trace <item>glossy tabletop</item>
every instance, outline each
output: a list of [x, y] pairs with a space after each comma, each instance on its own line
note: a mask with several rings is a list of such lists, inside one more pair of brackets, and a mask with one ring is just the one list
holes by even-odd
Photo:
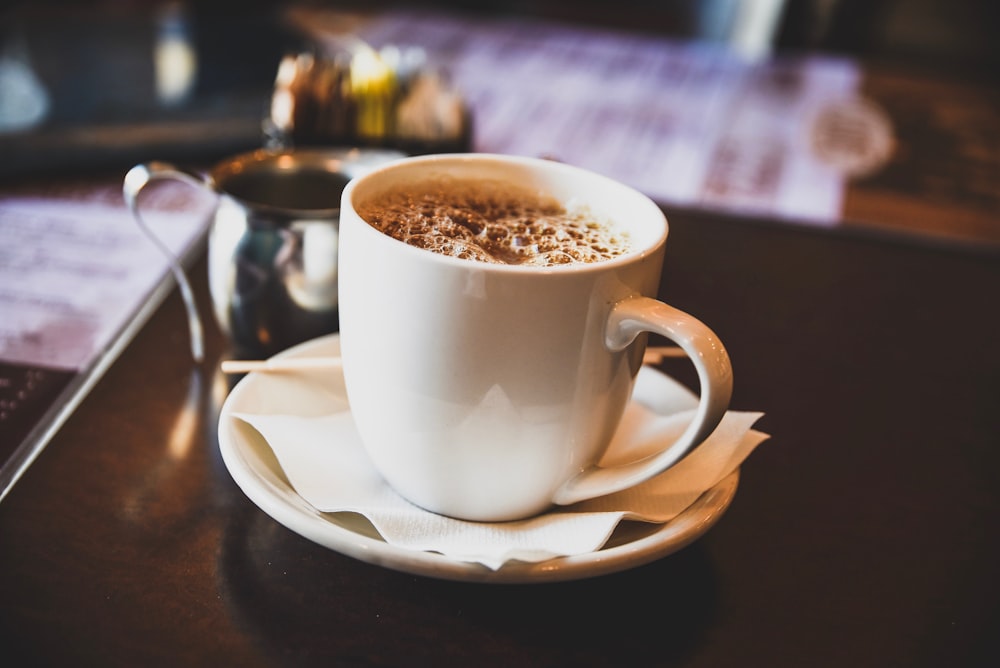
[[[27, 665], [475, 665], [882, 666], [986, 665], [981, 657], [996, 657], [1000, 504], [999, 311], [1000, 258], [990, 250], [944, 249], [868, 235], [669, 211], [672, 227], [660, 296], [711, 323], [729, 347], [735, 369], [734, 407], [767, 412], [759, 427], [774, 436], [745, 463], [735, 499], [725, 516], [706, 536], [676, 554], [627, 572], [568, 583], [508, 586], [448, 582], [394, 572], [322, 548], [282, 527], [245, 498], [221, 462], [216, 432], [218, 410], [231, 384], [215, 370], [228, 353], [223, 338], [210, 326], [208, 360], [200, 370], [189, 362], [182, 303], [174, 292], [112, 367], [0, 506], [0, 629], [4, 655]], [[697, 382], [685, 362], [669, 361], [662, 368], [688, 383]], [[204, 262], [192, 271], [203, 304], [207, 304]]]
[[[1000, 532], [1000, 234], [997, 93], [942, 80], [928, 86], [890, 72], [868, 79], [866, 91], [901, 123], [900, 162], [880, 175], [850, 187], [843, 223], [831, 228], [668, 208], [671, 228], [659, 297], [709, 323], [731, 352], [735, 379], [733, 408], [766, 412], [756, 427], [772, 435], [743, 465], [733, 503], [709, 533], [672, 555], [624, 572], [568, 582], [540, 584], [483, 584], [447, 581], [393, 571], [328, 550], [288, 530], [248, 500], [222, 463], [217, 432], [220, 407], [233, 386], [217, 369], [232, 353], [210, 317], [204, 256], [189, 270], [208, 329], [204, 365], [191, 364], [182, 300], [174, 290], [0, 503], [0, 666], [584, 666], [775, 667], [1000, 666]], [[697, 377], [687, 361], [667, 360], [659, 367], [695, 389]]]

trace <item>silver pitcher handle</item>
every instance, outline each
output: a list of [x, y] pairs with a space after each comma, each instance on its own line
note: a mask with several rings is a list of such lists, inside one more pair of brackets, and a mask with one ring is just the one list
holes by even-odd
[[149, 182], [161, 179], [175, 179], [197, 186], [203, 187], [207, 185], [203, 177], [193, 171], [163, 162], [151, 162], [133, 166], [124, 177], [123, 194], [126, 204], [137, 224], [143, 232], [162, 253], [168, 261], [170, 269], [179, 287], [186, 308], [192, 357], [197, 364], [204, 360], [204, 341], [203, 326], [196, 307], [193, 293], [184, 271], [177, 259], [166, 245], [155, 235], [142, 216], [138, 204], [138, 195]]

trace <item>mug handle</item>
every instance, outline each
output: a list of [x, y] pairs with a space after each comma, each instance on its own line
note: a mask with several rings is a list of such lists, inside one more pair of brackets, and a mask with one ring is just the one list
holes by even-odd
[[662, 335], [678, 344], [695, 366], [700, 381], [700, 400], [695, 417], [680, 437], [660, 452], [638, 461], [614, 467], [591, 466], [569, 480], [554, 494], [553, 503], [565, 505], [624, 490], [649, 479], [668, 469], [713, 432], [727, 411], [732, 393], [733, 374], [728, 353], [714, 332], [697, 319], [664, 303], [648, 297], [632, 297], [616, 304], [610, 314], [606, 331], [606, 345], [613, 352], [624, 350], [643, 331]]
[[125, 202], [134, 219], [142, 231], [168, 260], [170, 269], [179, 287], [185, 306], [189, 328], [192, 359], [197, 363], [202, 362], [204, 357], [204, 337], [202, 324], [196, 307], [192, 290], [183, 269], [168, 247], [155, 235], [142, 216], [138, 203], [139, 194], [150, 181], [168, 179], [179, 180], [196, 186], [209, 187], [208, 181], [194, 171], [167, 163], [155, 161], [134, 166], [126, 173], [123, 183], [123, 194]]

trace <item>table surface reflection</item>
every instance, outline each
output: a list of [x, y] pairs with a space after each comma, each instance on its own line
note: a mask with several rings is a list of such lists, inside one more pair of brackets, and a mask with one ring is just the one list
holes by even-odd
[[[728, 347], [735, 370], [734, 409], [765, 411], [757, 427], [773, 436], [743, 466], [736, 496], [721, 521], [697, 542], [661, 560], [620, 573], [571, 582], [530, 585], [490, 585], [443, 581], [387, 570], [317, 546], [274, 521], [245, 498], [222, 463], [217, 436], [218, 412], [233, 383], [217, 369], [232, 353], [211, 319], [204, 257], [190, 271], [207, 329], [207, 360], [197, 368], [190, 361], [183, 303], [175, 289], [0, 504], [0, 652], [7, 665], [376, 666], [472, 664], [486, 666], [1000, 666], [994, 635], [1000, 620], [1000, 389], [1000, 226], [995, 179], [928, 198], [920, 160], [848, 192], [846, 224], [825, 228], [691, 210], [667, 209], [671, 227], [660, 298], [710, 324]], [[872, 80], [870, 94], [895, 111], [930, 89], [891, 74]], [[977, 127], [997, 126], [994, 91], [976, 98]], [[686, 360], [666, 360], [660, 367], [695, 389], [698, 379]], [[998, 159], [980, 151], [972, 173], [988, 178]]]
[[[997, 651], [988, 636], [998, 622], [998, 424], [996, 379], [1000, 377], [1000, 317], [988, 298], [1000, 290], [1000, 263], [995, 253], [946, 250], [862, 235], [671, 211], [672, 225], [661, 297], [707, 320], [727, 343], [735, 366], [734, 408], [767, 411], [759, 427], [774, 435], [744, 466], [739, 490], [726, 516], [701, 540], [671, 556], [628, 572], [570, 583], [506, 586], [445, 582], [385, 570], [316, 546], [273, 521], [243, 497], [221, 462], [216, 434], [217, 412], [231, 385], [215, 369], [228, 352], [222, 337], [210, 326], [208, 362], [200, 369], [189, 364], [182, 301], [173, 293], [0, 505], [0, 626], [6, 654], [42, 664], [411, 665], [473, 660], [484, 665], [843, 665], [969, 665]], [[664, 368], [689, 384], [697, 381], [685, 362], [671, 360]], [[207, 303], [204, 262], [192, 268], [203, 305]]]

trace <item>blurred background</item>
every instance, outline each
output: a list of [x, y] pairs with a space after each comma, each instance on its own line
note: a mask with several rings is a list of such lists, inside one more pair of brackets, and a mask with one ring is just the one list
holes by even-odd
[[[432, 12], [478, 20], [543, 22], [662, 43], [706, 44], [748, 64], [808, 54], [847, 59], [861, 74], [860, 93], [877, 101], [874, 117], [893, 133], [894, 161], [877, 174], [851, 174], [858, 186], [847, 193], [844, 218], [929, 229], [940, 224], [934, 200], [946, 205], [961, 237], [1000, 242], [998, 176], [1000, 146], [996, 137], [1000, 51], [997, 45], [998, 3], [982, 0], [579, 0], [571, 3], [542, 0], [331, 1], [93, 0], [79, 2], [36, 0], [4, 3], [0, 16], [0, 180], [8, 184], [21, 179], [106, 168], [114, 171], [151, 158], [206, 163], [274, 140], [275, 89], [282, 76], [278, 66], [292, 54], [315, 52], [319, 33], [351, 31], [366, 16], [396, 12]], [[904, 192], [914, 200], [894, 207], [899, 220], [883, 214], [888, 191]], [[445, 147], [481, 148], [476, 137], [463, 135]], [[611, 77], [628, 76], [627, 65]], [[472, 117], [471, 130], [483, 130]], [[422, 36], [434, 35], [424, 23]]]
[[79, 2], [37, 1], [5, 3], [0, 13], [0, 148], [4, 156], [1, 175], [21, 174], [41, 169], [74, 168], [109, 161], [123, 164], [153, 152], [165, 157], [215, 157], [259, 140], [258, 118], [266, 108], [281, 55], [303, 48], [309, 39], [286, 19], [290, 9], [301, 8], [355, 11], [433, 9], [482, 16], [552, 19], [569, 24], [718, 43], [750, 57], [774, 53], [813, 52], [848, 55], [870, 63], [911, 68], [950, 78], [995, 81], [1000, 68], [1000, 49], [996, 48], [997, 3], [981, 0], [588, 0], [570, 3], [541, 0], [444, 0], [416, 2], [299, 2], [199, 0], [94, 0]]

